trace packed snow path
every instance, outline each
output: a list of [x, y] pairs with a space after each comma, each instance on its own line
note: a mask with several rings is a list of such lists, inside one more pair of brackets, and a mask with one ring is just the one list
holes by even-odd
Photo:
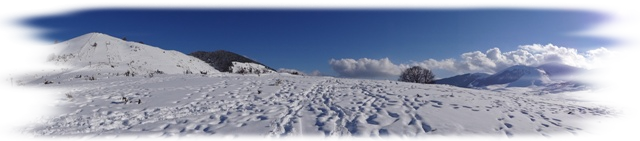
[[[536, 95], [513, 91], [496, 92], [492, 91], [467, 89], [444, 85], [429, 85], [380, 80], [341, 79], [328, 77], [308, 77], [273, 74], [259, 76], [255, 75], [245, 75], [221, 74], [206, 76], [194, 75], [158, 75], [152, 78], [119, 76], [101, 77], [93, 81], [69, 78], [60, 75], [60, 84], [36, 84], [45, 87], [60, 87], [72, 89], [67, 93], [61, 95], [59, 109], [64, 109], [61, 115], [49, 119], [29, 130], [40, 135], [56, 136], [63, 135], [85, 136], [104, 135], [155, 135], [164, 136], [201, 135], [238, 136], [247, 135], [280, 137], [285, 136], [407, 136], [440, 135], [495, 135], [506, 136], [533, 135], [548, 136], [562, 134], [579, 134], [583, 132], [582, 124], [592, 118], [609, 116], [607, 109], [596, 105], [554, 97]], [[129, 102], [125, 103], [123, 97], [127, 98]]]

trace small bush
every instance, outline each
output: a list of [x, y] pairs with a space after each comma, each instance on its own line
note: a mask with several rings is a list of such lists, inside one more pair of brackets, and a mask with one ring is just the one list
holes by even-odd
[[73, 96], [72, 95], [67, 93], [68, 94], [65, 94], [68, 99], [73, 99]]
[[164, 72], [159, 70], [157, 70], [153, 73], [162, 74], [164, 74]]

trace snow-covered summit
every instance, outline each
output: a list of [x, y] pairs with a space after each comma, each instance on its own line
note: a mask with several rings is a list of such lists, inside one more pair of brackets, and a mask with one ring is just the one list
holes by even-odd
[[581, 74], [582, 74], [588, 71], [588, 70], [568, 65], [560, 63], [549, 63], [538, 66], [537, 68], [543, 70], [549, 75], [550, 79], [555, 80], [575, 80], [579, 78]]
[[170, 74], [179, 74], [188, 71], [195, 72], [200, 71], [217, 73], [220, 72], [199, 59], [189, 56], [177, 51], [160, 49], [160, 48], [136, 42], [126, 41], [106, 34], [93, 32], [59, 43], [54, 46], [55, 52], [49, 56], [49, 61], [53, 62], [57, 64], [64, 65], [77, 69], [82, 69], [97, 70], [109, 72], [123, 72], [128, 71], [143, 74], [159, 71]]
[[521, 65], [517, 65], [508, 68], [500, 72], [488, 77], [484, 79], [484, 85], [489, 84], [504, 84], [509, 83], [506, 87], [518, 87], [537, 86], [541, 86], [550, 82], [548, 75], [542, 70], [532, 67]]
[[484, 73], [465, 73], [467, 74], [458, 75], [451, 77], [436, 80], [436, 84], [446, 84], [461, 87], [471, 87], [470, 84], [477, 81], [485, 78], [491, 75]]

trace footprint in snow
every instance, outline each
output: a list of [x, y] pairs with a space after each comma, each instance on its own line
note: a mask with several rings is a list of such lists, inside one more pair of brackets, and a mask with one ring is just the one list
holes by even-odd
[[541, 135], [545, 137], [543, 138], [547, 138], [547, 140], [549, 140], [553, 137], [552, 136], [545, 134], [543, 134]]
[[505, 135], [507, 135], [509, 137], [513, 137], [513, 133], [509, 131], [505, 131]]
[[514, 126], [512, 124], [508, 123], [504, 123], [504, 125], [508, 128], [512, 128]]

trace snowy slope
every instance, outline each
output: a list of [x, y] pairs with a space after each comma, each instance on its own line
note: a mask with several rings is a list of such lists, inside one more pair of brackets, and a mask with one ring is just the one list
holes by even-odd
[[[19, 66], [13, 66], [20, 71], [12, 72], [1, 70], [0, 78], [5, 79], [11, 77], [27, 82], [39, 79], [45, 79], [49, 77], [66, 74], [83, 72], [79, 74], [85, 75], [110, 74], [124, 73], [128, 71], [144, 75], [158, 71], [161, 71], [168, 74], [181, 74], [188, 70], [193, 72], [202, 71], [215, 73], [219, 72], [207, 64], [198, 59], [176, 51], [169, 51], [147, 45], [134, 42], [129, 42], [101, 33], [89, 33], [57, 44], [44, 46], [30, 46], [4, 52], [0, 54], [0, 58], [5, 58], [21, 65]], [[0, 87], [10, 87], [9, 81], [1, 81]], [[55, 54], [55, 59], [46, 63], [49, 54]]]
[[519, 87], [538, 86], [542, 86], [550, 83], [551, 81], [545, 72], [541, 70], [531, 67], [521, 67], [513, 70], [522, 70], [524, 74], [525, 75], [520, 76], [520, 79], [517, 80], [512, 82], [507, 85], [507, 87]]
[[538, 86], [542, 86], [551, 82], [547, 74], [542, 70], [532, 67], [521, 65], [517, 65], [508, 68], [500, 72], [481, 79], [471, 83], [472, 86], [476, 87], [480, 87], [499, 84], [507, 84], [507, 87], [519, 87]]
[[234, 61], [230, 67], [229, 69], [231, 73], [248, 74], [255, 74], [272, 73], [276, 73], [273, 70], [268, 68], [263, 65], [258, 64], [254, 63], [250, 63], [236, 62]]
[[[151, 78], [118, 76], [90, 81], [72, 79], [61, 84], [39, 85], [48, 88], [74, 88], [60, 95], [59, 104], [53, 108], [67, 111], [57, 116], [46, 118], [40, 124], [31, 126], [27, 131], [38, 135], [53, 136], [67, 135], [78, 136], [172, 136], [195, 135], [230, 136], [272, 136], [276, 137], [291, 136], [360, 136], [364, 137], [387, 136], [398, 136], [405, 137], [443, 135], [480, 135], [526, 137], [539, 137], [572, 134], [590, 134], [590, 129], [582, 123], [609, 117], [611, 112], [604, 107], [586, 102], [565, 99], [557, 95], [551, 96], [519, 91], [494, 91], [467, 89], [444, 85], [429, 85], [381, 80], [342, 79], [327, 77], [313, 77], [272, 74], [250, 75], [228, 74], [202, 76], [181, 74], [169, 75], [161, 75]], [[123, 103], [122, 96], [134, 101], [141, 100], [141, 104], [133, 103]]]
[[436, 79], [436, 84], [446, 84], [461, 87], [471, 87], [473, 86], [469, 85], [476, 81], [483, 79], [491, 75], [484, 73], [468, 73], [466, 74], [458, 75], [450, 77], [437, 80]]
[[559, 63], [549, 63], [538, 66], [537, 68], [543, 70], [549, 75], [550, 79], [555, 80], [577, 80], [580, 76], [582, 74], [586, 72], [587, 72], [587, 70], [567, 65]]

